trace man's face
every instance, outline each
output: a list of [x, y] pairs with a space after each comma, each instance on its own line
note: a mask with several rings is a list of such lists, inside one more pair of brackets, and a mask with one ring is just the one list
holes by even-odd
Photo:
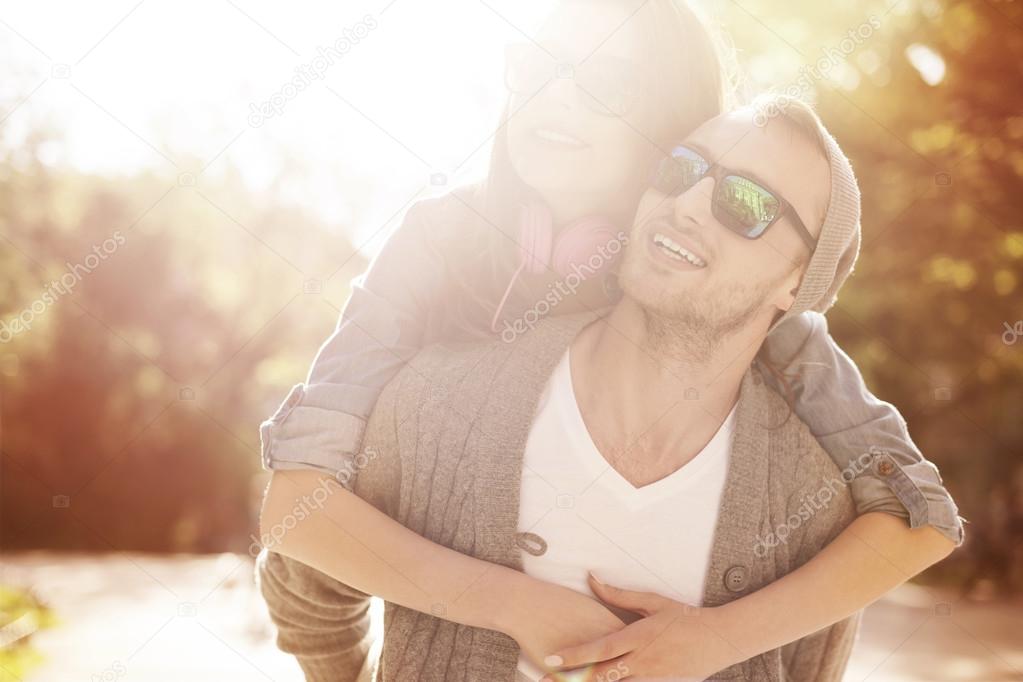
[[[707, 176], [675, 198], [650, 188], [640, 202], [635, 223], [619, 274], [623, 291], [649, 313], [661, 319], [682, 324], [712, 340], [761, 319], [765, 329], [778, 311], [789, 309], [810, 251], [787, 213], [758, 239], [747, 239], [720, 224], [711, 210], [715, 179]], [[814, 143], [783, 120], [774, 119], [765, 127], [754, 126], [752, 110], [741, 110], [715, 118], [699, 128], [684, 142], [710, 161], [758, 182], [786, 200], [815, 238], [819, 234], [829, 198], [830, 174], [828, 163]], [[673, 257], [660, 242], [663, 235], [693, 254], [701, 262], [696, 265]]]

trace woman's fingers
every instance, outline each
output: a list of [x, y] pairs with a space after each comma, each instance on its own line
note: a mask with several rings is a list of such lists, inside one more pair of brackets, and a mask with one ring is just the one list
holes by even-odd
[[631, 651], [634, 646], [633, 635], [628, 626], [619, 631], [587, 643], [563, 649], [546, 657], [543, 661], [545, 665], [552, 668], [567, 669], [574, 668], [615, 658]]
[[603, 682], [616, 682], [619, 680], [629, 679], [633, 677], [633, 672], [631, 668], [631, 662], [634, 656], [630, 655], [621, 658], [615, 661], [606, 661], [595, 666], [591, 670], [589, 679], [597, 680]]
[[662, 608], [669, 600], [663, 596], [650, 592], [642, 592], [627, 590], [602, 583], [592, 572], [588, 572], [591, 588], [602, 601], [640, 614], [645, 617], [650, 615]]

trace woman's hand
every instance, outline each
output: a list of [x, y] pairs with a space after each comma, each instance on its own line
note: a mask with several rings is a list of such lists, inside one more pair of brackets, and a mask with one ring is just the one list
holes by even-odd
[[543, 658], [551, 652], [609, 635], [624, 627], [624, 622], [598, 601], [577, 591], [530, 577], [523, 573], [511, 570], [506, 585], [501, 586], [507, 598], [507, 607], [502, 608], [498, 629], [516, 640], [525, 655], [535, 664], [545, 670], [550, 670], [543, 663]]
[[[595, 594], [607, 603], [639, 613], [644, 617], [613, 633], [584, 644], [563, 649], [549, 650], [544, 669], [567, 670], [595, 664], [590, 670], [588, 679], [607, 680], [650, 678], [693, 681], [700, 681], [744, 658], [720, 633], [722, 629], [714, 608], [699, 608], [675, 601], [654, 593], [629, 591], [603, 584], [591, 572], [590, 583]], [[552, 682], [554, 678], [548, 675], [543, 682]]]

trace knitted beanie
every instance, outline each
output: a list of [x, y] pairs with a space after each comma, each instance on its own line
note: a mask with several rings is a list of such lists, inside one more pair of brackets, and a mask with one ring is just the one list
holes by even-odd
[[830, 196], [824, 222], [813, 254], [807, 266], [793, 303], [789, 310], [772, 325], [771, 331], [784, 321], [809, 310], [824, 313], [834, 304], [839, 289], [853, 270], [859, 252], [860, 242], [860, 191], [850, 163], [834, 138], [817, 118], [818, 129], [830, 167]]

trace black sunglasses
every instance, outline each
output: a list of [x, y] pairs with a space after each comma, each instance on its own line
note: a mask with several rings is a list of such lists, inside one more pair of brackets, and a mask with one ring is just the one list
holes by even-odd
[[512, 94], [533, 95], [555, 78], [572, 78], [581, 92], [581, 99], [587, 108], [601, 115], [621, 117], [630, 112], [641, 95], [642, 72], [634, 62], [611, 55], [593, 54], [580, 65], [558, 65], [550, 55], [534, 45], [526, 43], [508, 45], [506, 50], [505, 85]]
[[715, 181], [712, 203], [713, 216], [726, 227], [737, 234], [748, 239], [758, 239], [783, 216], [788, 215], [794, 224], [799, 235], [812, 253], [816, 247], [816, 241], [791, 205], [778, 194], [760, 182], [708, 161], [700, 152], [686, 145], [676, 145], [668, 157], [664, 157], [656, 164], [651, 181], [651, 187], [670, 196], [678, 196], [694, 186], [704, 177], [712, 177]]

